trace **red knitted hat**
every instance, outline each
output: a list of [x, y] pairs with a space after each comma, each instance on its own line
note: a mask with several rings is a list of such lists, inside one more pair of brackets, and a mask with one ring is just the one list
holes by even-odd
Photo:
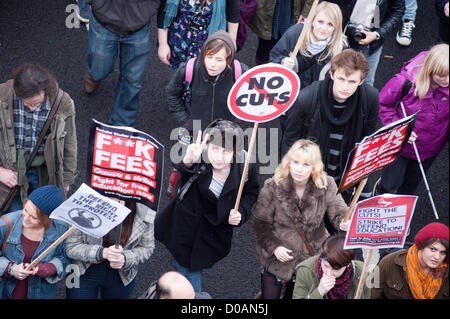
[[422, 228], [416, 235], [414, 239], [416, 245], [421, 242], [425, 241], [431, 238], [438, 238], [443, 239], [449, 241], [449, 227], [444, 224], [435, 222], [436, 223], [431, 223]]

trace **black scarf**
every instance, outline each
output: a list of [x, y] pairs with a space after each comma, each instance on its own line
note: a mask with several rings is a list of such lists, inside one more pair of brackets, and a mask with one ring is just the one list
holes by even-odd
[[321, 150], [324, 163], [326, 168], [328, 161], [328, 144], [330, 132], [333, 126], [345, 126], [344, 133], [344, 138], [342, 142], [340, 164], [341, 174], [343, 173], [348, 155], [355, 145], [362, 137], [364, 116], [362, 104], [368, 102], [361, 90], [361, 85], [347, 101], [345, 109], [339, 118], [334, 118], [333, 109], [334, 102], [333, 93], [333, 81], [329, 74], [327, 77], [319, 84], [317, 93], [318, 99], [312, 103], [318, 103], [318, 117], [314, 118], [308, 135], [316, 138]]

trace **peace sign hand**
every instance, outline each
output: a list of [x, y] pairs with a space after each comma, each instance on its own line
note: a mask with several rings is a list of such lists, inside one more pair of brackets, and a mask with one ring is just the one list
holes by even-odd
[[207, 141], [209, 137], [209, 133], [208, 135], [207, 133], [202, 141], [202, 133], [201, 129], [198, 133], [196, 143], [194, 143], [190, 144], [187, 148], [186, 153], [183, 159], [183, 163], [184, 163], [186, 167], [191, 167], [194, 162], [198, 161], [202, 153]]

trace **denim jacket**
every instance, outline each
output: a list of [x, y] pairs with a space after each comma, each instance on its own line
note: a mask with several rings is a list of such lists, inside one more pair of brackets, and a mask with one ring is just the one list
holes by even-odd
[[[57, 273], [44, 279], [36, 275], [28, 277], [28, 299], [52, 299], [56, 298], [56, 283], [64, 277], [65, 273], [65, 269], [69, 262], [65, 252], [64, 241], [41, 260], [41, 263], [51, 263], [56, 267]], [[22, 216], [22, 211], [17, 211], [4, 215], [10, 219], [12, 225], [11, 232], [7, 240], [7, 245], [4, 256], [0, 253], [0, 276], [2, 276], [11, 261], [17, 264], [23, 263], [24, 254], [21, 242], [23, 217]], [[60, 221], [53, 220], [52, 224], [46, 231], [43, 238], [35, 252], [32, 260], [36, 259], [39, 255], [67, 231], [68, 225]], [[17, 279], [0, 277], [0, 288], [1, 298], [10, 298], [11, 295], [17, 283]], [[0, 218], [0, 245], [2, 245], [4, 240], [7, 229], [6, 221]]]

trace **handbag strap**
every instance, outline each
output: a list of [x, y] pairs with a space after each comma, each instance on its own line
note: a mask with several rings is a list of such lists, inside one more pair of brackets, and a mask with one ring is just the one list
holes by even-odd
[[54, 116], [58, 110], [63, 98], [63, 91], [59, 88], [57, 96], [54, 101], [51, 107], [51, 110], [42, 130], [39, 137], [37, 142], [33, 150], [27, 163], [26, 170], [30, 168], [35, 156], [36, 156], [38, 149], [42, 143], [46, 135]]
[[310, 256], [314, 256], [314, 253], [309, 243], [304, 234], [298, 226], [295, 226], [297, 232], [301, 238], [304, 242], [307, 249], [310, 255]]
[[181, 187], [179, 191], [178, 196], [179, 201], [182, 201], [184, 197], [184, 196], [190, 187], [193, 182], [200, 176], [200, 170], [195, 173], [195, 174], [191, 176], [185, 184]]
[[7, 230], [5, 236], [3, 240], [2, 249], [1, 247], [2, 255], [3, 257], [5, 254], [7, 244], [7, 240], [11, 231], [12, 227], [11, 221], [10, 221], [8, 217], [4, 216], [0, 217], [3, 219], [4, 219], [7, 225]]

